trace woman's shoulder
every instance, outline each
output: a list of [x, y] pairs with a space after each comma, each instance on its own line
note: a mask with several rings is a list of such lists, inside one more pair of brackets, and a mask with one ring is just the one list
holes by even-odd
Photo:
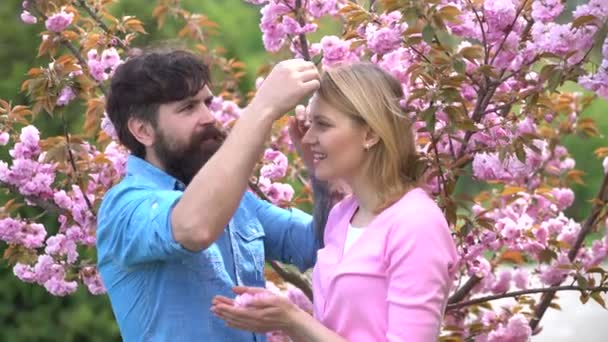
[[390, 222], [390, 225], [396, 228], [403, 229], [403, 227], [407, 227], [406, 231], [413, 232], [419, 229], [423, 230], [427, 233], [435, 229], [445, 230], [447, 226], [447, 222], [443, 213], [434, 199], [422, 188], [414, 188], [406, 193], [403, 197], [390, 207], [385, 210], [389, 211], [387, 218]]
[[410, 190], [391, 206], [386, 210], [391, 210], [392, 214], [399, 216], [403, 216], [404, 215], [409, 216], [413, 214], [433, 214], [438, 211], [441, 212], [435, 200], [423, 189], [418, 187]]

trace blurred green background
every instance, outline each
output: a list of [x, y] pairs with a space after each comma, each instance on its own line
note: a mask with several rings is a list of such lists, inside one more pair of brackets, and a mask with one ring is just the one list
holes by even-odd
[[[106, 296], [91, 296], [83, 288], [75, 295], [64, 298], [53, 297], [38, 285], [25, 284], [14, 277], [11, 268], [0, 261], [0, 341], [119, 341], [120, 337]], [[205, 14], [220, 25], [219, 35], [211, 38], [207, 45], [224, 47], [227, 51], [226, 55], [245, 62], [248, 74], [242, 85], [244, 91], [252, 88], [257, 67], [278, 57], [269, 55], [264, 51], [258, 26], [259, 20], [259, 7], [248, 4], [241, 0], [201, 1], [189, 0], [181, 2], [186, 9]], [[27, 71], [31, 67], [44, 65], [49, 62], [35, 57], [40, 38], [41, 25], [23, 25], [20, 20], [21, 0], [1, 0], [0, 5], [0, 86], [0, 98], [10, 100], [15, 104], [28, 104], [27, 97], [18, 91]], [[608, 141], [605, 136], [589, 139], [573, 136], [565, 138], [564, 142], [576, 160], [577, 168], [585, 172], [584, 180], [587, 185], [575, 187], [577, 202], [567, 213], [580, 222], [587, 214], [590, 206], [588, 202], [596, 193], [601, 181], [602, 171], [601, 161], [592, 154], [595, 148], [608, 145]], [[156, 1], [144, 0], [124, 0], [113, 6], [111, 12], [116, 16], [135, 15], [144, 22], [149, 35], [138, 38], [134, 45], [144, 45], [149, 42], [176, 37], [177, 27], [170, 19], [160, 32], [150, 16]], [[608, 132], [608, 101], [597, 99], [583, 115], [598, 120], [600, 133]], [[38, 119], [37, 125], [45, 137], [60, 134], [60, 124], [44, 115]], [[71, 125], [75, 127], [82, 121], [84, 109], [73, 105], [66, 112]], [[474, 182], [467, 181], [459, 187], [464, 191], [476, 188]], [[7, 159], [6, 149], [1, 149], [0, 156], [3, 160]], [[569, 8], [582, 1], [569, 1]], [[328, 23], [323, 30], [330, 31], [333, 25]], [[6, 246], [0, 244], [0, 254]], [[0, 201], [7, 200], [0, 193]], [[54, 218], [48, 218], [49, 222], [53, 222]]]

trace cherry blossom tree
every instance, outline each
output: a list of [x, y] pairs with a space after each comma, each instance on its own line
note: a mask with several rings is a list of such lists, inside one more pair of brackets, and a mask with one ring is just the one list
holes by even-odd
[[[582, 183], [582, 173], [561, 141], [568, 135], [595, 136], [599, 133], [593, 121], [579, 115], [597, 97], [608, 98], [608, 40], [604, 38], [608, 13], [607, 1], [591, 0], [566, 14], [561, 0], [373, 0], [360, 2], [341, 0], [247, 0], [261, 10], [260, 30], [265, 49], [277, 59], [294, 56], [316, 62], [322, 70], [353, 61], [372, 61], [388, 71], [401, 82], [405, 95], [400, 104], [413, 121], [421, 159], [419, 171], [445, 212], [460, 252], [459, 271], [447, 306], [441, 340], [524, 341], [540, 330], [540, 321], [548, 307], [560, 307], [554, 295], [559, 291], [580, 291], [582, 304], [592, 299], [604, 307], [608, 276], [602, 265], [608, 254], [605, 219], [608, 182], [606, 175], [592, 202], [589, 217], [578, 223], [563, 212], [574, 203], [573, 184]], [[103, 111], [108, 82], [116, 68], [137, 51], [135, 39], [146, 32], [141, 21], [129, 15], [118, 19], [107, 10], [112, 0], [32, 0], [23, 2], [22, 22], [43, 28], [38, 55], [53, 60], [49, 65], [31, 68], [22, 86], [32, 102], [27, 106], [0, 99], [0, 145], [9, 150], [11, 160], [0, 162], [0, 186], [10, 192], [10, 199], [0, 210], [0, 239], [8, 245], [4, 256], [20, 280], [41, 285], [52, 295], [70, 295], [82, 284], [94, 295], [106, 292], [94, 264], [96, 212], [104, 192], [123, 176], [127, 151], [117, 143], [113, 126]], [[152, 12], [160, 28], [170, 19], [184, 25], [178, 35], [224, 76], [215, 85], [216, 96], [210, 107], [217, 119], [229, 130], [250, 94], [239, 94], [238, 85], [244, 74], [244, 64], [206, 46], [207, 37], [219, 27], [203, 15], [183, 9], [178, 0], [159, 0]], [[284, 120], [278, 120], [271, 141], [251, 180], [251, 188], [262, 197], [280, 206], [310, 205], [311, 192], [305, 169], [291, 145]], [[308, 278], [272, 260], [268, 284], [308, 308], [305, 294], [310, 297]], [[85, 103], [84, 126], [73, 132], [66, 126], [65, 108], [77, 102]], [[47, 114], [64, 124], [63, 136], [46, 136], [36, 126], [36, 117]], [[457, 191], [457, 185], [471, 179], [483, 185], [481, 192]], [[608, 172], [608, 147], [594, 151]], [[319, 35], [319, 27], [330, 22], [337, 31], [332, 35]], [[57, 230], [42, 224], [41, 216], [57, 218]], [[566, 91], [565, 83], [582, 85], [586, 92]], [[21, 207], [33, 207], [39, 214], [23, 216]], [[600, 50], [601, 60], [595, 62], [592, 52]], [[599, 239], [589, 240], [591, 232], [601, 232]], [[272, 333], [272, 340], [285, 340], [281, 334]], [[500, 307], [491, 304], [502, 298]], [[263, 82], [263, 67], [258, 82]]]

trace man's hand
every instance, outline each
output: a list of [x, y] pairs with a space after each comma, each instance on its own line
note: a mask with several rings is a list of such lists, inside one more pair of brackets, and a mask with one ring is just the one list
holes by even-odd
[[283, 61], [277, 64], [263, 82], [249, 106], [255, 109], [251, 112], [264, 113], [269, 113], [274, 121], [296, 106], [301, 99], [319, 88], [319, 73], [315, 65], [311, 62], [305, 61], [301, 59], [292, 59]]

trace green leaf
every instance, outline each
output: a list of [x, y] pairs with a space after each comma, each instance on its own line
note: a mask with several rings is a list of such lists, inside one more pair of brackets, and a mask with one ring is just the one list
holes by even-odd
[[583, 289], [586, 290], [588, 287], [588, 282], [586, 278], [579, 274], [577, 274], [576, 277], [577, 284]]
[[603, 307], [606, 309], [606, 304], [604, 299], [602, 298], [601, 293], [596, 291], [597, 292], [592, 292], [589, 296], [593, 299]]
[[422, 119], [426, 122], [426, 128], [429, 133], [433, 133], [435, 129], [436, 117], [435, 115], [436, 111], [436, 107], [430, 107], [423, 111], [421, 115]]
[[553, 64], [549, 64], [544, 66], [543, 66], [540, 72], [540, 76], [542, 80], [548, 79], [553, 75], [554, 71], [557, 66], [558, 65]]
[[456, 58], [454, 58], [452, 63], [455, 71], [460, 74], [464, 74], [466, 69], [465, 67], [465, 63], [460, 59]]
[[519, 143], [517, 143], [515, 149], [515, 153], [519, 161], [520, 161], [525, 164], [526, 162], [526, 156], [523, 144]]
[[433, 27], [430, 25], [426, 25], [423, 30], [422, 33], [423, 40], [429, 44], [433, 42], [435, 32], [434, 31]]
[[549, 263], [558, 256], [557, 255], [554, 251], [553, 251], [549, 249], [545, 249], [539, 253], [539, 260], [544, 263]]
[[458, 89], [451, 87], [443, 87], [440, 92], [440, 95], [443, 101], [448, 102], [461, 102], [462, 98], [460, 93]]
[[549, 77], [547, 86], [549, 91], [555, 91], [558, 86], [560, 85], [563, 74], [563, 70], [558, 68], [555, 72], [551, 73], [550, 77]]

